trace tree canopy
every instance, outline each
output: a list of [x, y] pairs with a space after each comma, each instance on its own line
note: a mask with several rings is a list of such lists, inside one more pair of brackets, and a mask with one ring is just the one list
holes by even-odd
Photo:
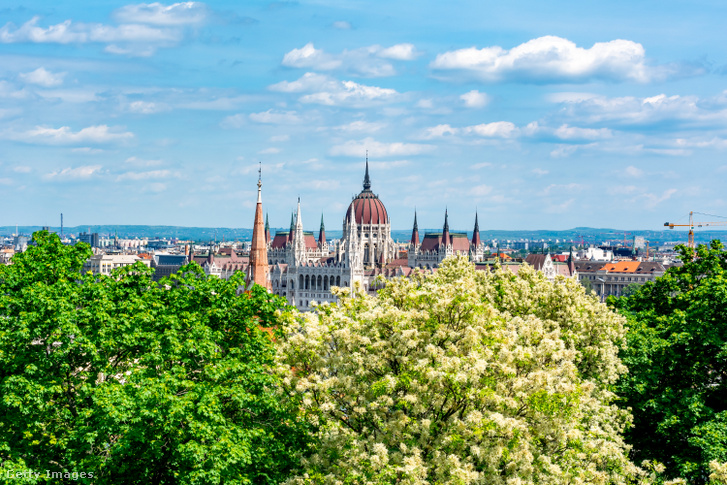
[[280, 483], [295, 466], [296, 455], [305, 445], [306, 425], [296, 417], [295, 406], [275, 392], [279, 383], [270, 368], [274, 361], [274, 345], [265, 327], [272, 327], [284, 302], [257, 286], [239, 295], [245, 277], [239, 273], [227, 280], [206, 276], [197, 265], [190, 265], [158, 284], [151, 280], [151, 270], [140, 264], [114, 271], [111, 277], [80, 273], [84, 261], [92, 254], [88, 245], [63, 246], [56, 235], [38, 232], [25, 253], [15, 255], [10, 266], [0, 266], [0, 459], [4, 464], [3, 473], [38, 472], [40, 477], [24, 477], [25, 482], [206, 484], [211, 483]]
[[288, 482], [300, 484], [337, 483], [408, 484], [626, 483], [641, 473], [627, 458], [628, 448], [620, 436], [631, 419], [628, 412], [615, 406], [611, 386], [625, 370], [618, 357], [618, 347], [624, 336], [624, 319], [587, 294], [577, 282], [559, 277], [554, 284], [526, 265], [516, 275], [506, 270], [476, 271], [473, 265], [462, 258], [445, 260], [434, 275], [417, 274], [388, 282], [376, 298], [358, 295], [354, 299], [341, 292], [339, 305], [320, 305], [315, 313], [288, 318], [279, 346], [280, 369], [290, 396], [300, 397], [307, 420], [319, 427], [316, 453], [303, 459], [304, 472]]
[[623, 360], [630, 372], [619, 381], [617, 392], [623, 397], [622, 406], [632, 408], [635, 426], [626, 435], [627, 441], [633, 445], [633, 455], [636, 460], [656, 458], [666, 466], [666, 475], [686, 477], [692, 483], [705, 483], [708, 479], [710, 462], [727, 462], [727, 253], [720, 241], [713, 241], [709, 246], [701, 245], [696, 249], [678, 247], [683, 266], [670, 268], [664, 276], [646, 284], [628, 298], [612, 301], [628, 319], [627, 346], [622, 355]]

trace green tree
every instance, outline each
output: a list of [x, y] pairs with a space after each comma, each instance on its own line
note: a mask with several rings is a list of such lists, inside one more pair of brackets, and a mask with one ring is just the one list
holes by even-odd
[[502, 484], [624, 483], [639, 476], [639, 470], [629, 461], [621, 433], [631, 417], [612, 404], [615, 396], [609, 388], [625, 369], [618, 359], [618, 346], [624, 336], [623, 319], [592, 297], [576, 282], [559, 277], [554, 284], [526, 265], [515, 275], [508, 270], [478, 271], [464, 258], [446, 259], [436, 273], [389, 281], [376, 298], [341, 292], [339, 305], [320, 305], [316, 312], [289, 319], [279, 347], [280, 368], [290, 392], [302, 398], [304, 411], [311, 422], [320, 426], [316, 453], [303, 460], [306, 473], [290, 480], [294, 484]]
[[[201, 484], [214, 483], [279, 483], [296, 464], [296, 455], [305, 445], [306, 429], [295, 413], [295, 406], [278, 393], [278, 382], [270, 370], [274, 359], [273, 342], [265, 328], [274, 326], [283, 301], [256, 286], [240, 295], [238, 289], [245, 283], [240, 273], [227, 280], [206, 276], [197, 265], [190, 265], [158, 284], [151, 281], [151, 270], [140, 263], [114, 272], [110, 277], [79, 273], [84, 261], [91, 253], [88, 245], [62, 246], [57, 236], [39, 231], [27, 251], [14, 257], [11, 266], [0, 267], [0, 458], [5, 470], [40, 472], [37, 482]], [[72, 472], [93, 474], [93, 478], [72, 476]]]
[[623, 398], [622, 405], [633, 409], [634, 427], [625, 435], [632, 446], [635, 460], [654, 459], [664, 463], [667, 477], [683, 476], [693, 483], [705, 483], [708, 479], [710, 462], [727, 462], [727, 253], [719, 241], [713, 241], [709, 246], [700, 245], [696, 250], [682, 246], [677, 248], [684, 266], [670, 268], [664, 276], [643, 286], [628, 299], [622, 298], [611, 301], [628, 319], [627, 346], [621, 357], [630, 370], [619, 382], [616, 392]]

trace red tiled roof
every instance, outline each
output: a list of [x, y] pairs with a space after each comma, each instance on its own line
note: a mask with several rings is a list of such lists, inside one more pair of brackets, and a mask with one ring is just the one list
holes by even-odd
[[288, 241], [288, 237], [289, 233], [288, 231], [282, 232], [280, 231], [275, 234], [271, 247], [274, 249], [280, 249], [285, 247]]
[[388, 214], [384, 205], [378, 197], [369, 190], [364, 190], [352, 201], [346, 214], [345, 220], [347, 223], [350, 217], [351, 206], [355, 215], [356, 224], [385, 224], [389, 222]]

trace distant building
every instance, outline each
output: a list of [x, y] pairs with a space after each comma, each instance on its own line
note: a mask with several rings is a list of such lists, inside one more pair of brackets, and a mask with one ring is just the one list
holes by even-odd
[[139, 261], [148, 266], [150, 265], [150, 261], [143, 259], [136, 255], [115, 255], [99, 254], [91, 257], [84, 263], [83, 272], [85, 273], [90, 271], [94, 274], [110, 275], [114, 269], [131, 265]]
[[96, 248], [100, 247], [100, 239], [98, 233], [80, 233], [78, 237], [78, 241], [89, 244], [92, 248]]
[[602, 300], [609, 296], [622, 296], [624, 287], [634, 283], [643, 284], [649, 281], [653, 281], [658, 277], [663, 276], [666, 270], [664, 266], [658, 262], [621, 261], [612, 262], [579, 261], [575, 263], [579, 280], [583, 285], [587, 280], [589, 285]]
[[154, 254], [150, 262], [150, 266], [154, 271], [153, 280], [158, 281], [175, 273], [183, 266], [189, 263], [189, 258], [187, 255], [165, 254]]

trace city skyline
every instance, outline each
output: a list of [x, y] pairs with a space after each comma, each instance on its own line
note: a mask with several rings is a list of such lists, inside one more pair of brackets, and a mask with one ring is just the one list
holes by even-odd
[[420, 227], [439, 227], [447, 207], [452, 227], [471, 228], [477, 210], [481, 229], [570, 229], [578, 226], [660, 229], [665, 221], [683, 221], [690, 210], [727, 216], [727, 202], [721, 191], [727, 170], [724, 154], [727, 147], [727, 57], [721, 48], [720, 23], [727, 10], [721, 2], [612, 2], [605, 4], [520, 2], [516, 4], [416, 2], [272, 2], [98, 3], [61, 1], [52, 6], [35, 0], [0, 10], [0, 188], [12, 207], [0, 217], [0, 225], [56, 225], [60, 211], [70, 217], [68, 224], [129, 224], [251, 228], [254, 215], [258, 162], [263, 162], [263, 205], [273, 227], [286, 227], [300, 195], [305, 230], [315, 230], [323, 212], [327, 229], [339, 230], [349, 202], [361, 189], [367, 150], [373, 190], [385, 204], [394, 229], [410, 229], [416, 207]]

